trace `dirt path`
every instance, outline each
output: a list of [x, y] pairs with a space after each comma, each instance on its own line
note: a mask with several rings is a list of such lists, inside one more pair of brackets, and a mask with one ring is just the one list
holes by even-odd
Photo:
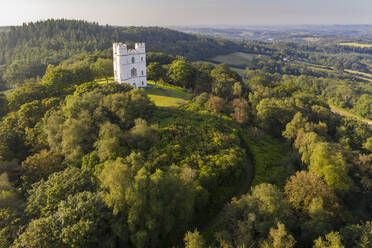
[[356, 118], [364, 122], [370, 126], [372, 127], [372, 120], [370, 120], [364, 119], [349, 112], [347, 112], [347, 111], [332, 105], [330, 105], [332, 113], [336, 113], [343, 116], [352, 117]]

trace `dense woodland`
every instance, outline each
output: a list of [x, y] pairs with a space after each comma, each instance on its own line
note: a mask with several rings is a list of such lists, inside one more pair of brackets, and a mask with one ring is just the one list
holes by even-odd
[[[9, 49], [2, 59], [5, 68], [4, 81], [9, 85], [19, 86], [7, 95], [0, 95], [0, 247], [184, 247], [191, 248], [214, 247], [264, 247], [363, 248], [372, 246], [372, 130], [365, 122], [349, 117], [343, 117], [332, 112], [329, 103], [355, 110], [362, 116], [371, 117], [371, 83], [346, 79], [272, 71], [264, 68], [248, 68], [242, 76], [225, 64], [215, 65], [205, 62], [195, 62], [191, 54], [193, 45], [206, 42], [197, 55], [206, 59], [213, 53], [220, 53], [214, 45], [234, 50], [238, 43], [193, 36], [158, 28], [130, 28], [116, 29], [78, 21], [52, 20], [10, 29], [0, 40]], [[116, 34], [119, 39], [148, 41], [150, 49], [147, 59], [149, 80], [193, 91], [194, 99], [177, 108], [158, 108], [144, 90], [109, 81], [112, 74], [112, 62], [109, 47]], [[14, 64], [32, 58], [39, 59], [40, 72], [21, 77], [9, 71], [27, 72]], [[59, 36], [52, 30], [57, 27], [66, 31]], [[191, 41], [188, 46], [177, 46], [183, 39]], [[27, 47], [23, 57], [16, 50]], [[16, 75], [13, 83], [8, 75]]]

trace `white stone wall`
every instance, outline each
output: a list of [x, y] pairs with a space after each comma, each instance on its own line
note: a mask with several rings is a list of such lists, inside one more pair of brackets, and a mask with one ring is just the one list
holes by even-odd
[[115, 81], [122, 83], [127, 83], [131, 84], [134, 88], [143, 87], [147, 87], [146, 66], [146, 56], [145, 43], [135, 43], [135, 49], [128, 50], [127, 46], [123, 43], [114, 43], [113, 46], [114, 75]]

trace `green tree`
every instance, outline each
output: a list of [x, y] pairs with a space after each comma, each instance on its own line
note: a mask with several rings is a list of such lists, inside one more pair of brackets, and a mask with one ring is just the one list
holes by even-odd
[[202, 107], [203, 107], [206, 102], [207, 102], [209, 98], [209, 94], [205, 92], [197, 96], [192, 100], [196, 102], [195, 103]]
[[153, 247], [164, 246], [168, 244], [174, 244], [182, 237], [186, 230], [187, 226], [191, 221], [193, 216], [195, 195], [192, 184], [186, 183], [178, 177], [177, 169], [171, 169], [167, 172], [158, 170], [153, 174], [149, 174], [143, 167], [135, 177], [135, 181], [133, 185], [129, 190], [126, 199], [129, 206], [128, 213], [128, 226], [131, 233], [130, 237], [136, 247]]
[[240, 75], [236, 72], [232, 70], [231, 69], [226, 63], [222, 63], [215, 67], [211, 72], [211, 76], [217, 81], [223, 81], [228, 82], [226, 81], [235, 82], [242, 82], [242, 79]]
[[194, 230], [194, 232], [192, 232], [188, 231], [185, 236], [184, 239], [185, 244], [185, 248], [203, 248], [205, 247], [205, 243], [203, 238], [198, 231], [199, 230]]
[[[138, 118], [147, 118], [151, 116], [154, 105], [147, 96], [145, 91], [141, 89], [136, 89], [126, 92], [110, 93], [111, 90], [117, 90], [121, 92], [122, 88], [116, 86], [109, 91], [107, 95], [99, 89], [92, 90], [80, 95], [70, 95], [66, 98], [65, 103], [61, 108], [61, 110], [51, 113], [46, 120], [46, 124], [44, 130], [47, 136], [48, 143], [52, 151], [59, 152], [65, 156], [69, 161], [79, 165], [83, 156], [94, 150], [94, 144], [103, 152], [105, 148], [102, 144], [105, 142], [112, 143], [106, 150], [115, 148], [118, 141], [117, 137], [113, 137], [115, 141], [113, 144], [112, 134], [106, 132], [113, 127], [118, 126], [122, 132], [127, 131], [133, 124], [134, 120]], [[112, 129], [118, 134], [119, 130], [117, 127]], [[102, 125], [108, 121], [113, 124]], [[102, 158], [109, 154], [104, 155], [101, 152]]]
[[316, 240], [315, 239], [314, 244], [313, 248], [344, 248], [344, 246], [341, 242], [341, 238], [339, 233], [337, 232], [332, 232], [328, 234], [327, 234], [324, 239], [320, 237]]
[[108, 159], [112, 159], [115, 158], [120, 155], [121, 145], [122, 144], [124, 135], [119, 126], [116, 125], [109, 122], [106, 122], [100, 127], [99, 136], [97, 140], [94, 144], [97, 150], [97, 154], [101, 161], [104, 161]]
[[113, 208], [114, 214], [118, 214], [119, 212], [124, 211], [125, 212], [127, 204], [125, 200], [126, 194], [127, 189], [133, 184], [135, 177], [137, 173], [144, 165], [144, 160], [140, 153], [131, 153], [128, 157], [124, 159], [119, 157], [114, 161], [109, 161], [105, 162], [104, 167], [99, 177], [101, 183], [101, 187], [107, 190], [105, 197], [105, 201], [108, 206]]
[[272, 134], [277, 136], [281, 136], [282, 131], [284, 130], [287, 123], [291, 121], [296, 111], [293, 103], [290, 99], [286, 99], [266, 98], [259, 102], [256, 108], [257, 110], [257, 117], [261, 126], [267, 131]]
[[20, 196], [13, 185], [12, 184], [9, 180], [8, 175], [4, 173], [0, 175], [0, 209], [5, 209], [16, 210], [21, 207], [22, 203]]
[[325, 182], [332, 188], [339, 191], [343, 192], [347, 192], [352, 185], [352, 181], [348, 175], [349, 166], [346, 161], [344, 157], [337, 147], [329, 143], [321, 142], [316, 144], [310, 159], [309, 171], [324, 179]]
[[42, 180], [32, 185], [32, 188], [29, 192], [29, 196], [27, 201], [26, 212], [30, 217], [42, 217], [49, 216], [57, 210], [60, 202], [67, 199], [69, 195], [74, 195], [80, 192], [88, 191], [94, 192], [97, 186], [90, 172], [75, 168], [68, 168], [63, 171], [54, 173], [45, 181]]
[[17, 111], [23, 104], [34, 101], [35, 100], [40, 100], [44, 98], [48, 95], [47, 87], [39, 83], [25, 83], [23, 86], [17, 89], [8, 97], [9, 105], [9, 110], [12, 111]]
[[205, 103], [205, 107], [209, 110], [217, 113], [223, 111], [225, 107], [225, 102], [223, 98], [217, 96], [211, 95], [210, 94], [208, 101]]
[[84, 192], [75, 195], [71, 195], [65, 200], [60, 202], [56, 211], [50, 215], [37, 219], [31, 220], [24, 232], [19, 236], [15, 242], [14, 247], [77, 247], [113, 247], [116, 238], [112, 236], [109, 223], [112, 218], [110, 211], [105, 205], [98, 193]]
[[87, 82], [92, 81], [94, 78], [93, 74], [88, 63], [79, 62], [79, 63], [73, 64], [67, 67], [61, 66], [57, 66], [55, 67], [50, 65], [47, 69], [45, 74], [42, 79], [42, 83], [50, 89], [52, 93], [56, 94], [60, 94], [62, 90], [76, 84], [81, 84]]
[[283, 131], [282, 136], [288, 139], [295, 140], [297, 136], [297, 134], [300, 129], [304, 129], [307, 123], [308, 119], [303, 117], [302, 113], [301, 112], [297, 112], [294, 116], [291, 122], [287, 123], [285, 131]]
[[249, 121], [250, 113], [250, 107], [248, 101], [242, 98], [235, 98], [232, 103], [233, 108], [234, 106], [234, 111], [231, 115], [234, 120], [235, 121], [240, 124], [243, 124], [248, 122]]
[[26, 158], [26, 160], [22, 162], [21, 167], [22, 165], [23, 173], [22, 178], [25, 189], [31, 186], [30, 185], [39, 181], [42, 179], [46, 180], [50, 174], [64, 169], [64, 165], [62, 164], [63, 158], [60, 154], [57, 154], [51, 151], [45, 150], [40, 151], [40, 152]]
[[95, 63], [90, 65], [90, 69], [92, 72], [95, 78], [105, 78], [108, 83], [108, 77], [112, 77], [113, 73], [113, 63], [112, 59], [108, 59], [98, 58], [96, 62]]
[[303, 211], [308, 211], [311, 203], [314, 198], [321, 198], [323, 202], [323, 206], [329, 211], [329, 214], [336, 216], [340, 210], [340, 206], [339, 201], [337, 197], [330, 187], [321, 179], [311, 172], [301, 171], [290, 177], [285, 186], [285, 193], [289, 201], [296, 210]]
[[372, 152], [372, 137], [369, 137], [363, 145], [363, 148], [367, 149], [368, 151]]
[[268, 239], [262, 243], [260, 247], [263, 248], [292, 248], [294, 247], [296, 242], [294, 238], [291, 234], [288, 234], [285, 228], [285, 225], [281, 223], [277, 223], [277, 228], [271, 228], [270, 231]]
[[127, 135], [126, 136], [127, 142], [129, 143], [130, 147], [137, 149], [146, 150], [150, 148], [153, 143], [153, 142], [157, 140], [157, 135], [156, 128], [154, 127], [149, 126], [145, 120], [141, 118], [139, 118], [134, 121], [135, 122], [135, 126], [131, 129], [129, 131]]
[[324, 140], [320, 137], [314, 132], [306, 132], [302, 129], [298, 129], [297, 135], [296, 139], [294, 143], [295, 147], [299, 150], [300, 154], [302, 154], [301, 159], [304, 163], [308, 164], [310, 163], [310, 159], [316, 146], [318, 143], [323, 141]]
[[370, 247], [372, 244], [372, 223], [371, 221], [367, 221], [367, 222], [355, 225], [348, 225], [344, 227], [341, 231], [342, 241], [345, 245], [345, 247], [359, 248], [363, 248]]
[[164, 80], [166, 77], [167, 72], [162, 65], [157, 62], [152, 62], [154, 63], [150, 63], [147, 67], [147, 76], [149, 80], [160, 81], [160, 80]]
[[245, 246], [247, 247], [257, 245], [268, 237], [271, 228], [279, 222], [284, 223], [288, 227], [293, 228], [295, 219], [291, 208], [289, 204], [286, 200], [283, 193], [281, 193], [277, 187], [269, 184], [261, 184], [252, 188], [252, 193], [244, 195], [239, 199], [233, 199], [231, 203], [229, 203], [223, 212], [220, 225], [224, 228], [219, 232], [217, 234], [217, 239], [222, 247], [240, 247]]
[[242, 84], [240, 82], [236, 82], [235, 84], [234, 82], [233, 88], [233, 92], [234, 96], [238, 97], [242, 97], [243, 89]]
[[0, 118], [7, 114], [8, 112], [8, 101], [5, 95], [4, 94], [0, 94]]
[[43, 84], [51, 88], [55, 90], [53, 91], [60, 91], [64, 88], [66, 88], [73, 84], [73, 75], [72, 71], [67, 69], [60, 66], [55, 67], [53, 66], [48, 66], [48, 67], [45, 74], [42, 79]]
[[232, 87], [234, 82], [227, 82], [222, 80], [220, 81], [215, 81], [212, 83], [211, 92], [215, 95], [221, 97], [225, 99], [231, 99], [233, 95], [233, 89]]
[[113, 162], [106, 162], [100, 177], [102, 187], [106, 189], [105, 198], [106, 203], [113, 208], [115, 215], [120, 216], [127, 222], [130, 234], [130, 241], [137, 247], [155, 247], [177, 242], [176, 241], [184, 234], [187, 224], [191, 221], [194, 209], [194, 193], [192, 185], [181, 180], [178, 176], [178, 171], [172, 168], [167, 172], [157, 170], [153, 175], [145, 169], [143, 160], [139, 154], [132, 154], [125, 159], [119, 158]]
[[0, 209], [0, 247], [2, 248], [6, 248], [11, 247], [12, 244], [19, 234], [18, 233], [20, 226], [20, 220], [19, 215], [17, 215], [16, 211], [11, 210], [8, 208], [4, 208], [6, 209]]
[[181, 86], [187, 88], [193, 87], [194, 83], [193, 81], [195, 78], [195, 68], [188, 62], [184, 60], [177, 60], [173, 61], [170, 67], [168, 72], [168, 76], [172, 81], [175, 85]]
[[3, 77], [4, 80], [11, 86], [20, 86], [28, 79], [32, 78], [36, 78], [43, 75], [45, 71], [46, 68], [47, 67], [38, 61], [14, 60], [13, 63], [8, 66]]

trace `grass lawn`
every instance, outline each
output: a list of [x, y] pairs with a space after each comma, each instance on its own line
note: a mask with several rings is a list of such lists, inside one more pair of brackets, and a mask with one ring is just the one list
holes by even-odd
[[[148, 87], [145, 89], [149, 97], [157, 106], [162, 107], [177, 107], [181, 105], [186, 104], [192, 97], [192, 95], [188, 93], [188, 91], [178, 87], [161, 83], [162, 84], [156, 84], [152, 81], [148, 81]], [[95, 82], [99, 84], [103, 84], [107, 82], [104, 78], [102, 79], [97, 79]], [[114, 82], [113, 78], [108, 78], [108, 82]]]
[[192, 97], [192, 95], [190, 94], [185, 90], [181, 88], [164, 84], [155, 84], [154, 82], [148, 81], [148, 86], [146, 89], [147, 93], [150, 98], [157, 106], [162, 107], [177, 107], [187, 103]]
[[275, 184], [279, 186], [284, 186], [286, 180], [290, 173], [287, 170], [285, 166], [285, 160], [290, 154], [286, 151], [286, 147], [278, 141], [275, 140], [265, 139], [259, 141], [247, 140], [246, 138], [246, 143], [249, 147], [255, 167], [255, 174], [254, 179], [252, 185], [253, 186], [263, 183], [268, 183]]
[[[160, 83], [155, 84], [153, 81], [147, 81], [149, 87], [145, 88], [147, 93], [149, 97], [157, 106], [162, 107], [177, 107], [181, 105], [186, 104], [192, 97], [192, 95], [188, 93], [188, 91], [176, 86]], [[107, 82], [105, 78], [101, 79], [96, 79], [96, 84], [104, 84]], [[108, 78], [108, 82], [114, 82], [113, 78]]]
[[103, 84], [108, 82], [106, 81], [110, 82], [114, 82], [114, 81], [113, 77], [110, 77], [110, 79], [109, 77], [107, 81], [105, 78], [97, 79], [95, 79], [95, 82], [98, 84]]
[[366, 44], [358, 43], [350, 42], [346, 42], [344, 43], [338, 43], [338, 45], [345, 46], [357, 47], [362, 48], [372, 48], [372, 44]]

